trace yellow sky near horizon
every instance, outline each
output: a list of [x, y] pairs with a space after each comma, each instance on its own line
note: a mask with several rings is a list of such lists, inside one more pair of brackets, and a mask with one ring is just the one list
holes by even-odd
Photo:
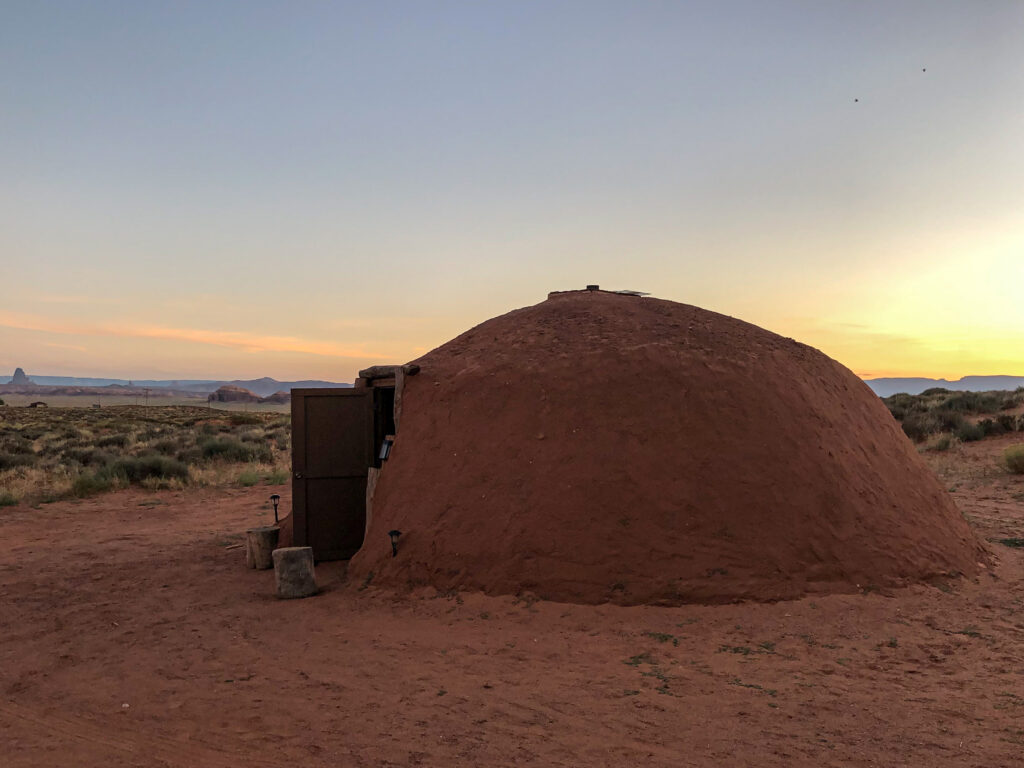
[[[874, 262], [823, 289], [815, 288], [813, 277], [802, 285], [793, 275], [785, 276], [794, 291], [784, 307], [772, 300], [772, 285], [760, 292], [706, 282], [689, 285], [686, 296], [658, 295], [730, 314], [817, 347], [865, 378], [904, 376], [956, 379], [968, 375], [1024, 375], [1024, 303], [1016, 300], [1024, 281], [1024, 238], [989, 234], [986, 248], [971, 248], [972, 257], [962, 256], [962, 243], [947, 235], [942, 244], [932, 244], [926, 258], [903, 258]], [[8, 367], [26, 362], [29, 373], [130, 378], [254, 378], [352, 380], [359, 369], [371, 364], [406, 362], [490, 317], [543, 299], [547, 290], [582, 286], [538, 286], [535, 294], [494, 297], [475, 295], [468, 307], [448, 307], [449, 313], [413, 317], [392, 315], [386, 311], [346, 321], [341, 313], [313, 333], [276, 334], [263, 332], [271, 323], [248, 330], [246, 321], [259, 314], [259, 307], [250, 307], [249, 319], [240, 307], [213, 310], [208, 319], [237, 318], [238, 323], [226, 327], [174, 326], [128, 319], [141, 308], [121, 308], [112, 314], [125, 319], [104, 320], [111, 308], [91, 312], [97, 319], [85, 322], [91, 299], [69, 295], [38, 295], [33, 303], [46, 309], [45, 314], [0, 310], [0, 347]], [[199, 306], [166, 309], [168, 317]]]
[[[640, 270], [636, 261], [604, 256], [576, 280], [563, 264], [545, 270], [537, 259], [528, 271], [508, 271], [500, 286], [462, 282], [446, 294], [420, 291], [420, 285], [438, 287], [426, 276], [395, 282], [394, 301], [368, 293], [346, 293], [346, 306], [333, 304], [335, 284], [305, 286], [305, 296], [288, 294], [296, 283], [281, 279], [282, 290], [254, 291], [251, 285], [199, 293], [153, 289], [77, 293], [27, 290], [8, 298], [8, 309], [0, 309], [0, 364], [44, 375], [92, 376], [118, 378], [254, 378], [352, 380], [359, 369], [371, 364], [406, 362], [492, 316], [543, 300], [549, 290], [571, 289], [596, 280], [606, 287], [648, 289], [657, 297], [689, 303], [737, 317], [817, 347], [864, 378], [907, 376], [956, 379], [966, 375], [1024, 375], [1024, 222], [1013, 214], [987, 218], [984, 225], [954, 221], [926, 236], [878, 237], [833, 250], [833, 259], [798, 258], [740, 277], [755, 264], [733, 254], [729, 271], [715, 269], [716, 261], [688, 260], [686, 269], [665, 268], [667, 259], [656, 259]], [[817, 244], [794, 240], [777, 247], [812, 252]], [[648, 247], [669, 254], [671, 246], [655, 242]]]

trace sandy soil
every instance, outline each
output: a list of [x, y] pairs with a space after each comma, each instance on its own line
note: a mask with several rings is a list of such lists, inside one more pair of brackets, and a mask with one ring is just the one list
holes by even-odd
[[[579, 766], [1019, 766], [1024, 745], [1024, 551], [993, 544], [993, 571], [980, 577], [879, 593], [818, 597], [788, 602], [664, 608], [572, 605], [521, 598], [425, 592], [406, 598], [346, 580], [343, 563], [317, 566], [322, 595], [292, 603], [273, 599], [273, 574], [246, 570], [238, 533], [269, 518], [266, 487], [227, 491], [123, 492], [91, 500], [0, 511], [0, 764], [7, 766]], [[993, 461], [1009, 441], [1000, 438], [928, 457], [980, 534], [990, 539], [1024, 536], [1024, 481], [996, 471]]]

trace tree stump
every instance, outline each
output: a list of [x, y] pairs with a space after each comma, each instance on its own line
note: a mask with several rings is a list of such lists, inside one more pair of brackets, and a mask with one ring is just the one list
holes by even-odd
[[266, 526], [248, 530], [246, 534], [246, 562], [248, 567], [263, 570], [273, 567], [272, 553], [277, 546], [280, 528], [276, 526]]
[[281, 598], [300, 598], [312, 595], [317, 592], [317, 586], [315, 581], [313, 551], [311, 547], [289, 547], [274, 550], [272, 554], [277, 594]]

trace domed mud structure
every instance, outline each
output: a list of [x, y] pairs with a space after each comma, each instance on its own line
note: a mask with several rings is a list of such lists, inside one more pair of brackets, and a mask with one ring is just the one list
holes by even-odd
[[[376, 585], [479, 589], [496, 595], [531, 591], [546, 599], [574, 602], [662, 603], [784, 599], [812, 593], [897, 585], [942, 574], [976, 572], [984, 552], [954, 505], [876, 395], [848, 369], [812, 348], [727, 316], [667, 301], [601, 292], [568, 292], [483, 323], [419, 359], [420, 373], [405, 380], [398, 437], [376, 485], [365, 544], [349, 565], [351, 579]], [[397, 557], [392, 557], [388, 531], [401, 530]]]

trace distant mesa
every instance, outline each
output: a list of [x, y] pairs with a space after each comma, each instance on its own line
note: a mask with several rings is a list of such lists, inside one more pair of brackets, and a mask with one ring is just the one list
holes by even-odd
[[9, 384], [15, 385], [28, 386], [34, 385], [32, 381], [21, 367], [17, 367]]
[[210, 402], [237, 402], [256, 403], [260, 401], [259, 396], [249, 390], [242, 387], [231, 385], [223, 385], [207, 397]]
[[929, 389], [941, 388], [953, 391], [1010, 391], [1024, 386], [1024, 376], [989, 375], [987, 376], [965, 376], [956, 380], [914, 377], [880, 378], [864, 379], [868, 386], [880, 397], [886, 397], [899, 393], [918, 395]]
[[263, 403], [286, 404], [291, 402], [291, 396], [289, 392], [283, 391], [278, 391], [271, 395], [260, 400]]
[[294, 388], [320, 388], [351, 387], [351, 383], [340, 383], [317, 380], [279, 381], [270, 377], [248, 380], [207, 379], [199, 380], [138, 380], [37, 375], [33, 376], [30, 384], [17, 384], [18, 378], [12, 383], [0, 382], [0, 391], [14, 392], [4, 388], [15, 387], [23, 395], [27, 387], [37, 387], [50, 394], [112, 394], [125, 395], [144, 394], [148, 388], [151, 396], [168, 396], [205, 398], [222, 386], [242, 387], [260, 398], [277, 397], [279, 392], [287, 392]]
[[232, 402], [286, 404], [291, 402], [291, 394], [286, 391], [278, 391], [267, 397], [261, 397], [250, 390], [236, 385], [224, 385], [208, 395], [208, 402]]

